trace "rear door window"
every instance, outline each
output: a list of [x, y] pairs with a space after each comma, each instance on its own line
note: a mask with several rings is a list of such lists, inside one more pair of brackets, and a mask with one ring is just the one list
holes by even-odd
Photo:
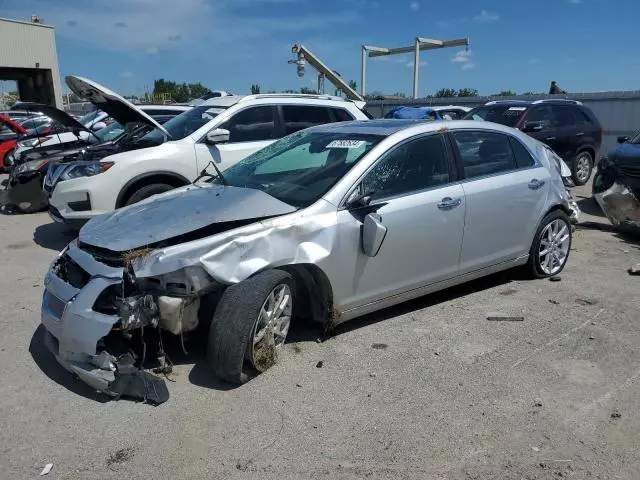
[[575, 125], [576, 121], [574, 114], [574, 108], [568, 106], [558, 105], [554, 105], [551, 107], [553, 115], [553, 125], [558, 128], [570, 126]]
[[509, 139], [515, 156], [516, 162], [518, 168], [525, 168], [530, 167], [535, 165], [535, 161], [527, 149], [523, 146], [521, 142], [516, 139], [512, 137]]
[[517, 169], [518, 165], [508, 136], [492, 132], [478, 131], [457, 131], [452, 134], [459, 151], [463, 166], [465, 177], [469, 179], [497, 174]]
[[282, 105], [285, 133], [287, 135], [303, 129], [318, 125], [327, 124], [332, 122], [331, 116], [327, 107], [319, 106], [295, 105]]
[[545, 128], [550, 128], [554, 123], [554, 116], [550, 106], [545, 105], [532, 108], [526, 118], [526, 121], [537, 122], [541, 122]]
[[332, 112], [336, 122], [350, 121], [354, 120], [354, 118], [347, 110], [340, 108], [330, 108], [331, 112]]
[[261, 141], [276, 139], [277, 137], [275, 122], [275, 108], [272, 106], [258, 106], [245, 109], [237, 113], [227, 121], [220, 126], [220, 128], [229, 130], [230, 134], [229, 143]]

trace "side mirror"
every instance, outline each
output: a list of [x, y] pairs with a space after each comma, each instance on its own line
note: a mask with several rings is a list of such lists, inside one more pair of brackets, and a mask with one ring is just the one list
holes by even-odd
[[617, 138], [617, 142], [621, 144], [626, 143], [630, 140], [630, 137], [628, 136], [620, 136]]
[[538, 132], [543, 130], [545, 126], [543, 122], [539, 121], [525, 121], [525, 122], [522, 129], [523, 132]]
[[364, 253], [369, 257], [375, 257], [378, 253], [386, 236], [387, 231], [387, 227], [383, 225], [380, 215], [373, 213], [371, 213], [365, 216], [362, 228], [362, 248]]
[[106, 123], [104, 122], [97, 122], [91, 126], [91, 130], [95, 132], [100, 130], [106, 127]]
[[214, 145], [215, 144], [225, 143], [229, 141], [230, 137], [230, 131], [221, 128], [217, 128], [211, 131], [206, 134], [205, 141], [208, 144]]

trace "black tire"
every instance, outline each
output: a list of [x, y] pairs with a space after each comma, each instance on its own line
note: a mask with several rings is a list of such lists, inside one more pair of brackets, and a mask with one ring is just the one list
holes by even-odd
[[259, 372], [250, 364], [248, 352], [252, 347], [254, 329], [261, 309], [270, 292], [280, 284], [287, 284], [291, 290], [292, 299], [295, 306], [295, 285], [293, 277], [287, 272], [280, 270], [268, 270], [227, 288], [223, 294], [217, 306], [210, 328], [207, 349], [208, 363], [218, 378], [234, 384], [244, 384]]
[[[577, 186], [581, 186], [587, 183], [591, 176], [593, 169], [593, 159], [591, 155], [588, 151], [582, 151], [577, 154], [572, 164], [572, 177], [574, 182]], [[584, 160], [588, 161], [588, 174], [580, 175], [578, 168], [579, 163]]]
[[[541, 222], [535, 234], [534, 239], [529, 254], [529, 259], [526, 267], [529, 275], [534, 279], [541, 278], [545, 278], [557, 275], [562, 272], [568, 260], [570, 254], [572, 242], [572, 231], [571, 224], [568, 214], [561, 210], [554, 210], [545, 216]], [[542, 238], [542, 233], [546, 226], [556, 220], [563, 220], [569, 234], [569, 244], [567, 254], [564, 260], [562, 267], [557, 271], [552, 274], [548, 274], [543, 271], [538, 254], [540, 250], [540, 245]]]
[[159, 184], [152, 184], [146, 185], [142, 187], [134, 192], [129, 196], [124, 204], [124, 206], [132, 205], [153, 195], [163, 193], [176, 188], [170, 185], [158, 183]]

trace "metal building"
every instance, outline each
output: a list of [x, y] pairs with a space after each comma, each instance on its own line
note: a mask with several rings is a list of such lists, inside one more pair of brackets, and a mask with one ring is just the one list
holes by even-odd
[[17, 81], [19, 97], [23, 101], [35, 101], [62, 108], [62, 94], [56, 49], [54, 28], [40, 23], [38, 18], [34, 16], [31, 22], [25, 22], [0, 18], [0, 80], [13, 80]]

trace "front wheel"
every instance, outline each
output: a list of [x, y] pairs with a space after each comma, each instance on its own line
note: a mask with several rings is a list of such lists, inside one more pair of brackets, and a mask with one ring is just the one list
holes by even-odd
[[530, 251], [529, 260], [527, 265], [530, 273], [533, 278], [544, 278], [553, 276], [559, 274], [564, 268], [568, 259], [572, 242], [572, 234], [569, 217], [564, 211], [556, 210], [546, 215], [537, 230]]
[[127, 206], [134, 204], [140, 201], [157, 194], [164, 193], [174, 188], [173, 186], [166, 184], [159, 184], [152, 184], [144, 186], [139, 189], [129, 196], [124, 205]]
[[281, 270], [268, 270], [227, 288], [221, 298], [216, 309], [209, 333], [208, 352], [208, 361], [215, 374], [220, 378], [233, 384], [241, 384], [275, 364], [278, 351], [285, 342], [292, 319], [295, 291], [295, 283], [291, 275]]
[[578, 154], [574, 160], [572, 168], [572, 176], [574, 181], [576, 185], [581, 186], [587, 183], [590, 177], [592, 172], [593, 160], [589, 152], [584, 151]]

